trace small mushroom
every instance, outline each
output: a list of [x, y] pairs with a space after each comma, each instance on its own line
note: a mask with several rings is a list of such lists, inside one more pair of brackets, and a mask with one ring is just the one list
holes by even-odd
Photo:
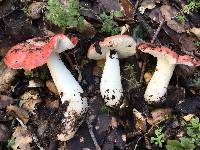
[[165, 99], [165, 93], [166, 93], [169, 82], [173, 74], [176, 64], [182, 64], [190, 66], [195, 66], [200, 64], [200, 61], [195, 60], [195, 59], [188, 55], [180, 55], [180, 56], [170, 49], [166, 47], [162, 46], [156, 46], [149, 43], [142, 43], [138, 45], [138, 49], [145, 53], [147, 53], [152, 55], [155, 57], [157, 57], [157, 63], [155, 71], [146, 89], [144, 96], [145, 101], [146, 101], [151, 104], [152, 103], [158, 103]]
[[64, 125], [64, 129], [61, 134], [58, 134], [58, 140], [65, 141], [71, 139], [74, 135], [77, 130], [79, 125], [82, 123], [82, 119], [87, 110], [87, 99], [82, 96], [83, 90], [79, 84], [70, 72], [65, 66], [58, 54], [65, 50], [74, 48], [77, 42], [77, 38], [72, 36], [70, 40], [66, 35], [58, 34], [52, 37], [34, 38], [26, 41], [22, 43], [16, 45], [11, 48], [6, 55], [4, 59], [5, 64], [9, 67], [15, 69], [20, 69], [22, 68], [26, 70], [30, 70], [42, 65], [47, 62], [47, 65], [50, 71], [51, 75], [58, 90], [60, 94], [62, 103], [68, 102], [69, 103], [63, 118], [62, 123]]
[[136, 44], [135, 40], [131, 37], [127, 35], [116, 35], [114, 36], [108, 37], [103, 40], [104, 41], [97, 42], [91, 45], [88, 51], [87, 55], [89, 59], [99, 60], [101, 59], [105, 59], [106, 57], [106, 60], [101, 80], [100, 86], [100, 90], [101, 94], [105, 101], [107, 106], [113, 107], [118, 105], [120, 102], [121, 97], [123, 94], [123, 90], [121, 82], [120, 69], [119, 62], [119, 58], [126, 58], [135, 54], [136, 52]]

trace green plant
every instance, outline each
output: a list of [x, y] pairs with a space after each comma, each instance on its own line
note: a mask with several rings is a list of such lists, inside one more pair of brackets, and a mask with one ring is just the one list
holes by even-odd
[[84, 21], [83, 23], [84, 18], [81, 16], [80, 15], [79, 1], [77, 0], [68, 0], [67, 2], [67, 6], [63, 6], [59, 1], [60, 0], [49, 0], [48, 3], [47, 7], [47, 11], [45, 15], [47, 19], [56, 25], [64, 29], [66, 27], [78, 27], [80, 28], [84, 26]]
[[28, 6], [27, 1], [22, 9], [25, 14], [28, 15]]
[[29, 79], [30, 78], [39, 78], [43, 80], [48, 80], [49, 79], [49, 75], [48, 72], [49, 72], [48, 68], [41, 68], [39, 69], [28, 71], [27, 70], [25, 71], [24, 72], [25, 77]]
[[197, 11], [200, 7], [200, 1], [198, 0], [188, 0], [186, 5], [183, 6], [179, 13], [177, 13], [176, 17], [178, 18], [176, 19], [182, 23], [185, 21], [185, 17], [184, 14], [190, 14], [192, 12]]
[[200, 41], [196, 41], [195, 43], [194, 41], [194, 45], [198, 47], [200, 47]]
[[14, 137], [10, 137], [12, 138], [8, 139], [7, 148], [10, 149], [11, 149], [12, 145], [16, 144], [15, 143], [15, 138]]
[[115, 12], [111, 12], [110, 15], [108, 15], [104, 12], [101, 14], [100, 15], [102, 22], [102, 26], [101, 31], [106, 33], [109, 34], [113, 35], [121, 33], [120, 32], [120, 27], [118, 27], [115, 23], [114, 25], [113, 18], [116, 17], [121, 17], [122, 15], [120, 11], [113, 11]]
[[127, 71], [128, 75], [129, 73], [129, 79], [127, 79], [131, 84], [134, 88], [141, 86], [139, 85], [141, 84], [137, 81], [134, 68], [134, 64], [130, 65], [132, 64], [129, 64], [125, 66], [124, 70]]
[[186, 19], [184, 15], [179, 14], [179, 15], [176, 16], [178, 21], [181, 23], [183, 23], [185, 20]]
[[100, 112], [104, 113], [108, 113], [109, 112], [109, 108], [105, 105], [102, 105], [100, 109]]
[[24, 74], [26, 78], [34, 77], [34, 72], [32, 71], [24, 71]]
[[200, 146], [200, 125], [199, 118], [197, 117], [192, 118], [190, 121], [184, 121], [184, 119], [181, 123], [181, 124], [186, 130], [187, 135], [184, 137], [182, 137], [177, 140], [169, 140], [168, 139], [167, 144], [166, 146], [167, 150], [193, 150], [196, 148], [194, 147]]
[[155, 130], [155, 134], [156, 136], [155, 137], [151, 137], [151, 143], [153, 143], [157, 145], [161, 148], [162, 148], [164, 140], [164, 134], [162, 132], [163, 129], [161, 128], [159, 128]]

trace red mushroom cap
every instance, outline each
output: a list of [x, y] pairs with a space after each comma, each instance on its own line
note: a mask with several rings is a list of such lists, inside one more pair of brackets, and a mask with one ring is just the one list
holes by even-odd
[[150, 43], [141, 43], [137, 48], [143, 52], [146, 53], [148, 53], [154, 56], [155, 57], [159, 58], [160, 57], [166, 58], [168, 60], [169, 64], [176, 64], [178, 57], [178, 55], [176, 54], [177, 53], [168, 48], [164, 46], [158, 45], [160, 46], [156, 46]]
[[182, 64], [190, 66], [199, 66], [200, 64], [200, 60], [196, 60], [194, 57], [187, 55], [180, 55], [178, 58], [178, 64]]
[[[30, 70], [42, 65], [46, 63], [48, 58], [54, 49], [57, 45], [58, 42], [57, 39], [61, 39], [66, 38], [66, 36], [62, 34], [58, 34], [52, 37], [37, 37], [18, 44], [9, 49], [4, 59], [4, 63], [9, 67], [15, 69], [20, 69], [22, 68], [26, 70]], [[77, 38], [76, 40], [74, 36], [73, 38], [73, 43], [77, 43]]]

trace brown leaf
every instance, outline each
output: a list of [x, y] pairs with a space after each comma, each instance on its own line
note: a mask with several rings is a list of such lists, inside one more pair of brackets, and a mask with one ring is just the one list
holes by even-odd
[[120, 10], [120, 5], [119, 0], [100, 0], [99, 2], [99, 6], [103, 8], [107, 11], [109, 12], [113, 10]]
[[179, 42], [181, 45], [181, 51], [182, 51], [187, 54], [189, 53], [192, 54], [197, 48], [194, 44], [195, 39], [190, 36], [188, 36], [185, 34], [181, 34], [180, 39], [179, 37]]
[[126, 20], [133, 20], [134, 16], [134, 15], [135, 10], [133, 9], [135, 9], [133, 4], [132, 4], [130, 0], [121, 0], [121, 4], [120, 2], [121, 7], [122, 8], [120, 8], [122, 12], [124, 17], [125, 17]]
[[0, 109], [4, 108], [9, 105], [12, 104], [13, 104], [14, 100], [13, 98], [5, 95], [0, 95]]
[[25, 124], [28, 122], [29, 118], [28, 112], [25, 110], [21, 108], [16, 106], [10, 105], [11, 106], [7, 106], [7, 109], [8, 113], [9, 113], [15, 117], [15, 118], [19, 118], [21, 120], [23, 120], [21, 121]]
[[53, 109], [58, 109], [59, 107], [59, 101], [61, 100], [57, 99], [53, 99], [49, 98], [44, 100], [45, 102], [45, 106], [50, 108]]
[[183, 23], [179, 23], [174, 19], [178, 12], [177, 10], [169, 5], [162, 5], [160, 8], [161, 13], [163, 17], [167, 23], [168, 27], [169, 27], [175, 31], [179, 33], [185, 32], [185, 27]]
[[144, 13], [146, 9], [151, 9], [155, 8], [156, 4], [155, 0], [143, 0], [140, 7], [139, 8], [139, 12], [140, 10], [141, 14], [145, 14]]
[[12, 146], [13, 150], [30, 150], [32, 149], [30, 145], [32, 142], [32, 137], [30, 133], [29, 134], [28, 130], [22, 127], [20, 127], [18, 126], [15, 130], [15, 131], [12, 136], [14, 137], [15, 141], [15, 142]]
[[142, 112], [141, 114], [138, 110], [134, 109], [133, 108], [133, 113], [135, 116], [135, 120], [136, 122], [135, 127], [137, 130], [144, 131], [145, 132], [147, 127], [146, 124], [146, 119], [143, 117]]
[[9, 130], [7, 126], [1, 123], [0, 124], [0, 142], [6, 142], [8, 140], [9, 136]]
[[17, 73], [17, 70], [11, 69], [4, 65], [4, 64], [3, 62], [0, 66], [0, 92], [9, 92], [6, 90], [10, 89], [11, 83]]
[[152, 114], [152, 118], [147, 119], [147, 122], [152, 125], [158, 124], [159, 123], [167, 119], [171, 114], [172, 109], [170, 108], [159, 108], [154, 110], [150, 113]]
[[35, 107], [36, 104], [41, 102], [41, 99], [39, 99], [39, 93], [37, 91], [31, 90], [26, 92], [20, 97], [21, 99], [19, 105], [21, 107], [27, 110], [33, 114], [36, 114], [34, 113]]
[[54, 80], [48, 80], [46, 81], [46, 85], [48, 89], [48, 90], [54, 94], [59, 96], [59, 93], [53, 81]]
[[200, 41], [200, 28], [192, 27], [194, 28], [190, 29], [190, 33], [191, 32], [197, 36]]

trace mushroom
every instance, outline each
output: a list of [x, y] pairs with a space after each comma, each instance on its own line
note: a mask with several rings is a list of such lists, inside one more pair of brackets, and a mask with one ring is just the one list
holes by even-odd
[[121, 97], [123, 94], [123, 90], [121, 82], [120, 69], [118, 56], [120, 58], [126, 58], [135, 54], [136, 52], [136, 44], [135, 40], [131, 37], [127, 35], [116, 35], [114, 36], [108, 37], [103, 40], [104, 41], [97, 42], [91, 45], [88, 51], [87, 55], [89, 59], [99, 60], [104, 58], [105, 59], [106, 57], [106, 60], [101, 80], [100, 87], [100, 91], [102, 96], [105, 101], [107, 106], [113, 107], [118, 105], [120, 102]]
[[145, 101], [146, 101], [151, 104], [154, 103], [158, 103], [164, 100], [165, 99], [164, 97], [166, 93], [169, 82], [173, 74], [176, 64], [182, 64], [190, 66], [194, 66], [198, 64], [199, 62], [194, 59], [190, 56], [186, 55], [177, 55], [176, 52], [175, 52], [168, 48], [163, 46], [156, 46], [149, 43], [142, 43], [138, 45], [138, 49], [145, 53], [148, 53], [154, 56], [155, 57], [157, 57], [157, 63], [155, 71], [146, 89], [144, 96]]
[[77, 130], [79, 125], [82, 123], [82, 119], [87, 110], [87, 99], [82, 96], [83, 90], [79, 84], [70, 72], [65, 66], [58, 54], [65, 50], [74, 48], [77, 42], [77, 38], [73, 37], [70, 39], [66, 36], [62, 34], [58, 34], [50, 38], [48, 37], [39, 38], [39, 37], [28, 40], [22, 43], [16, 45], [11, 48], [7, 53], [4, 59], [5, 64], [9, 67], [15, 69], [20, 69], [22, 68], [26, 70], [30, 70], [42, 65], [47, 62], [47, 65], [50, 71], [51, 75], [58, 90], [60, 94], [62, 103], [68, 102], [68, 106], [64, 114], [64, 119], [63, 117], [62, 123], [64, 127], [61, 134], [58, 134], [58, 140], [65, 141], [71, 139], [74, 135]]

